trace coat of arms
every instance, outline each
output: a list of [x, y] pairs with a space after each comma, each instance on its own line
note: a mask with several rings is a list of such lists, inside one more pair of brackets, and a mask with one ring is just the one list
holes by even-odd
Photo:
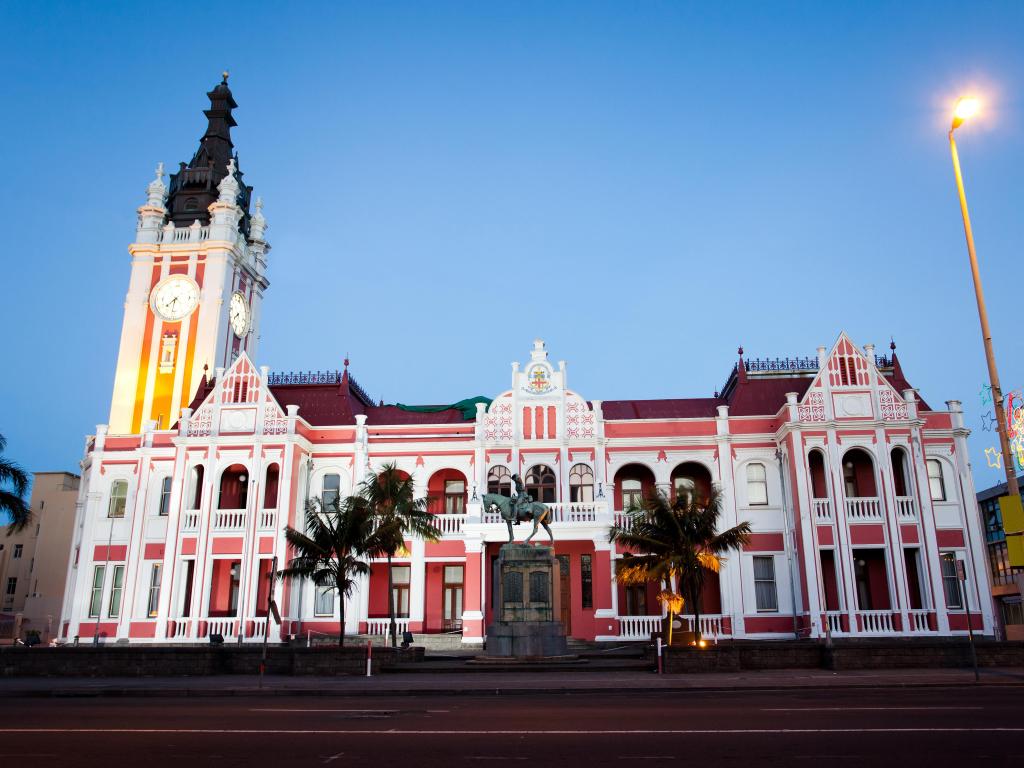
[[550, 373], [546, 365], [536, 364], [527, 369], [526, 374], [526, 384], [524, 390], [532, 394], [543, 394], [549, 392], [554, 388], [551, 382]]

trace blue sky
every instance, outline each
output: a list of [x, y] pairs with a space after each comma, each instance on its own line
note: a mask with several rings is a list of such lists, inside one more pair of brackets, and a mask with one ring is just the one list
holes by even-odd
[[1024, 387], [1019, 312], [1023, 145], [1024, 3], [428, 3], [179, 4], [6, 3], [0, 10], [0, 141], [6, 367], [0, 382], [9, 455], [31, 470], [76, 469], [85, 435], [107, 419], [135, 217], [157, 160], [173, 165], [192, 156], [204, 126], [205, 93], [227, 67], [239, 108], [234, 136], [247, 180], [265, 200], [272, 251], [259, 361], [275, 370], [338, 368], [347, 352], [356, 376], [374, 397], [405, 402], [447, 402], [508, 387], [509, 361], [525, 359], [534, 336], [545, 337], [554, 358], [568, 361], [570, 386], [592, 399], [708, 396], [723, 383], [742, 343], [750, 356], [811, 355], [845, 328], [859, 345], [873, 341], [882, 352], [894, 335], [908, 377], [934, 406], [955, 397], [965, 404], [978, 487], [999, 480], [982, 453], [997, 441], [983, 429], [979, 392], [986, 373], [946, 139], [948, 109], [959, 92], [978, 89], [986, 99], [985, 118], [961, 131], [960, 146], [1004, 388]]

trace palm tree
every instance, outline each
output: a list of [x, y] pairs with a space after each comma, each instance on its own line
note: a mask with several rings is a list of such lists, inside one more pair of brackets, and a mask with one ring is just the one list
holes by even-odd
[[610, 541], [637, 554], [620, 559], [615, 576], [618, 583], [629, 586], [661, 581], [668, 588], [658, 595], [669, 611], [669, 646], [673, 618], [688, 600], [694, 614], [696, 641], [700, 642], [700, 598], [707, 571], [719, 572], [721, 565], [721, 556], [731, 550], [737, 550], [749, 540], [750, 524], [745, 522], [721, 532], [717, 532], [722, 503], [720, 494], [713, 487], [708, 494], [680, 493], [673, 501], [660, 491], [651, 492], [640, 504], [632, 504], [627, 511], [628, 523], [622, 526], [612, 526], [609, 536]]
[[[30, 509], [24, 498], [29, 486], [29, 478], [26, 472], [16, 463], [0, 456], [0, 514], [6, 513], [12, 519], [8, 528], [8, 535], [23, 530], [28, 524], [32, 516]], [[6, 439], [0, 434], [0, 453], [6, 448]]]
[[340, 603], [339, 648], [344, 646], [345, 624], [345, 600], [356, 586], [356, 577], [369, 573], [369, 565], [363, 558], [368, 555], [367, 543], [372, 531], [372, 521], [361, 507], [334, 500], [326, 509], [321, 498], [312, 498], [306, 505], [306, 532], [301, 532], [287, 525], [285, 535], [294, 555], [279, 575], [283, 578], [307, 578], [318, 586], [331, 588], [339, 594]]
[[378, 555], [385, 555], [387, 560], [388, 587], [389, 634], [393, 648], [397, 645], [397, 625], [395, 615], [392, 559], [403, 547], [407, 537], [416, 536], [426, 541], [438, 541], [441, 534], [433, 523], [433, 515], [427, 510], [431, 500], [427, 497], [415, 498], [414, 480], [391, 463], [383, 466], [379, 473], [371, 475], [361, 483], [355, 495], [350, 498], [352, 504], [361, 508], [373, 519], [374, 531], [368, 543], [368, 550]]

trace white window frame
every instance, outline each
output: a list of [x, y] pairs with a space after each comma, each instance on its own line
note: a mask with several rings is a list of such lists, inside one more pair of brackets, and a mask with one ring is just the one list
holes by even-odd
[[108, 618], [119, 618], [122, 601], [124, 584], [125, 564], [114, 564], [112, 572], [112, 581], [110, 594], [108, 602]]
[[[752, 560], [752, 570], [754, 582], [754, 595], [756, 608], [758, 613], [779, 613], [778, 587], [774, 555], [753, 555]], [[770, 585], [774, 605], [762, 606], [760, 596], [759, 585]], [[771, 579], [758, 575], [758, 562], [765, 562], [770, 563], [771, 571]]]
[[147, 605], [146, 614], [148, 618], [156, 618], [158, 614], [162, 572], [162, 563], [153, 563], [150, 572], [150, 577], [147, 598]]
[[[445, 514], [465, 514], [465, 508], [466, 481], [457, 479], [444, 480], [444, 505], [443, 509]], [[460, 491], [449, 491], [449, 486], [453, 487], [456, 485], [462, 486]]]
[[[329, 472], [323, 475], [321, 482], [321, 497], [324, 511], [331, 511], [333, 507], [333, 503], [328, 501], [328, 494], [329, 490], [337, 496], [335, 496], [340, 502], [341, 494], [341, 474], [336, 472]], [[335, 478], [337, 483], [337, 488], [328, 489], [327, 484], [329, 478]]]
[[[961, 583], [958, 576], [957, 563], [959, 559], [957, 551], [940, 551], [940, 576], [942, 583], [945, 606], [949, 610], [963, 611], [966, 597], [965, 585]], [[950, 582], [955, 590], [956, 600], [955, 604], [951, 602]], [[948, 572], [951, 567], [952, 573]]]
[[88, 618], [99, 618], [102, 607], [102, 602], [105, 580], [106, 564], [97, 564], [94, 568], [92, 581], [92, 585], [90, 589], [90, 599], [88, 607]]
[[[108, 510], [107, 517], [110, 519], [123, 519], [126, 514], [128, 489], [128, 481], [124, 479], [117, 479], [112, 482], [110, 488], [110, 497], [108, 503]], [[123, 494], [114, 492], [123, 488]]]
[[[929, 490], [929, 494], [932, 501], [944, 502], [948, 500], [944, 475], [943, 463], [940, 459], [928, 458], [926, 462]], [[935, 482], [938, 482], [938, 496], [936, 493]], [[938, 474], [933, 474], [933, 466]]]
[[157, 515], [165, 517], [168, 516], [170, 509], [170, 502], [172, 487], [172, 477], [169, 476], [162, 478], [161, 482], [158, 500]]
[[[769, 503], [769, 499], [767, 475], [767, 469], [765, 464], [761, 462], [750, 462], [746, 467], [747, 499], [748, 505], [753, 506], [767, 506]], [[759, 479], [751, 476], [753, 468], [758, 468], [762, 475]], [[760, 493], [756, 493], [753, 489], [760, 489]]]
[[[314, 601], [313, 612], [315, 617], [333, 617], [335, 614], [335, 590], [332, 586], [315, 585], [314, 594]], [[330, 609], [325, 612], [323, 603], [329, 602]]]

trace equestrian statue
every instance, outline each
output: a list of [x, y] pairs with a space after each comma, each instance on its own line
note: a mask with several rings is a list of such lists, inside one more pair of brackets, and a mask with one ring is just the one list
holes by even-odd
[[531, 494], [527, 493], [519, 475], [513, 475], [512, 479], [515, 484], [516, 495], [511, 497], [500, 494], [484, 493], [482, 503], [485, 511], [498, 512], [507, 525], [509, 534], [509, 543], [514, 543], [513, 524], [517, 525], [524, 521], [533, 521], [533, 530], [523, 543], [529, 543], [538, 531], [538, 525], [542, 526], [549, 536], [553, 546], [554, 538], [549, 524], [552, 520], [552, 511], [546, 504], [534, 501]]

